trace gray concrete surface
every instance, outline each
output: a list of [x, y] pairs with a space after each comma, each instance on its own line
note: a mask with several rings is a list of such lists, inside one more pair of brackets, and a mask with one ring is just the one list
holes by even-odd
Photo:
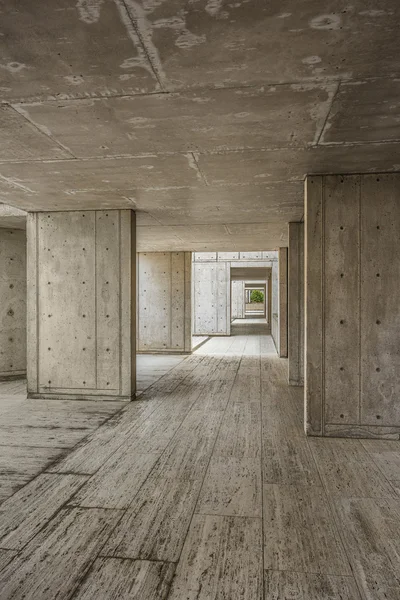
[[278, 355], [282, 358], [287, 358], [288, 354], [288, 250], [285, 246], [284, 248], [279, 248], [278, 257], [278, 271], [279, 293], [279, 311], [278, 315], [279, 329], [279, 346]]
[[142, 2], [115, 0], [56, 0], [52, 2], [22, 0], [17, 8], [9, 1], [3, 8], [0, 39], [2, 103], [0, 114], [0, 201], [22, 209], [39, 210], [135, 209], [138, 213], [138, 251], [216, 251], [274, 249], [288, 245], [287, 222], [300, 221], [303, 214], [303, 179], [306, 173], [345, 173], [399, 170], [399, 76], [398, 29], [400, 10], [397, 0], [383, 0], [373, 8], [362, 0], [336, 5], [327, 0], [258, 3], [200, 0], [194, 3]]
[[8, 229], [0, 228], [0, 379], [22, 376], [26, 374], [26, 293], [26, 232], [18, 229]]
[[288, 273], [288, 380], [290, 385], [304, 385], [304, 223], [289, 223]]
[[306, 383], [307, 432], [310, 435], [399, 438], [400, 430], [400, 354], [397, 334], [400, 328], [398, 293], [400, 285], [400, 265], [397, 254], [398, 236], [400, 229], [400, 174], [379, 175], [323, 176], [307, 178], [306, 199]]
[[95, 397], [131, 399], [135, 392], [136, 257], [135, 252], [135, 214], [128, 210], [33, 213], [28, 218], [28, 360], [27, 368], [29, 397]]
[[157, 253], [137, 253], [137, 348], [139, 352], [190, 353], [192, 348], [191, 317], [191, 290], [192, 260], [190, 252], [162, 252]]

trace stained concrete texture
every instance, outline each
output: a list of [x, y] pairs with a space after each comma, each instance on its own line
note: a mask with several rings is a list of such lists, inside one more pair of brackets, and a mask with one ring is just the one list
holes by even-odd
[[28, 391], [31, 397], [95, 397], [131, 399], [135, 391], [136, 258], [135, 251], [135, 214], [128, 210], [35, 213], [28, 216]]
[[0, 378], [11, 378], [24, 375], [26, 371], [26, 297], [27, 293], [26, 276], [26, 232], [18, 229], [6, 229], [0, 228]]
[[0, 58], [2, 104], [0, 115], [0, 200], [22, 209], [41, 210], [135, 209], [138, 214], [138, 251], [229, 251], [275, 249], [288, 245], [287, 222], [300, 220], [303, 213], [302, 181], [306, 173], [342, 173], [392, 171], [399, 169], [399, 75], [398, 33], [400, 10], [397, 0], [382, 0], [378, 7], [356, 0], [350, 4], [321, 0], [258, 3], [200, 0], [194, 3], [121, 0], [56, 0], [20, 1], [17, 8], [10, 2], [5, 4], [1, 18]]
[[191, 319], [191, 288], [192, 260], [190, 252], [160, 252], [158, 253], [138, 253], [137, 258], [137, 348], [138, 352], [190, 353], [192, 348]]
[[307, 431], [310, 435], [400, 438], [400, 356], [398, 338], [400, 323], [398, 292], [400, 285], [400, 263], [397, 256], [398, 236], [400, 229], [400, 174], [386, 174], [380, 175], [327, 176], [308, 177], [306, 184], [306, 218], [305, 231], [306, 245], [306, 389]]

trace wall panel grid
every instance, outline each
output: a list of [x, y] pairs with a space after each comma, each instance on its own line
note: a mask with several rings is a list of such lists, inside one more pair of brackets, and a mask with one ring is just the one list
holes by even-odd
[[400, 311], [398, 297], [400, 286], [400, 262], [397, 249], [400, 229], [400, 173], [366, 175], [308, 177], [306, 184], [306, 408], [307, 432], [312, 435], [377, 437], [399, 437], [400, 429]]
[[28, 390], [31, 396], [42, 395], [67, 395], [78, 397], [85, 395], [128, 397], [132, 394], [135, 379], [132, 340], [132, 312], [134, 308], [134, 276], [135, 264], [132, 260], [132, 245], [135, 235], [134, 213], [126, 210], [34, 213], [28, 215]]

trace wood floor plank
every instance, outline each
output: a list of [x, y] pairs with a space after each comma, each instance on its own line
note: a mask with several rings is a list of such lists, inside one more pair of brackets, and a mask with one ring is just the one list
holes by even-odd
[[263, 600], [262, 572], [262, 528], [260, 519], [215, 516], [195, 515], [189, 531], [168, 600], [237, 600]]
[[87, 577], [74, 596], [74, 600], [114, 599], [119, 600], [166, 600], [175, 570], [175, 565], [169, 563], [142, 561], [132, 561], [128, 559], [108, 558], [101, 558], [96, 560]]
[[311, 574], [282, 571], [265, 571], [265, 598], [269, 600], [362, 600], [354, 578], [350, 577], [343, 577], [315, 574]]
[[[9, 550], [4, 549], [0, 549], [0, 572], [12, 561], [17, 554], [17, 552]], [[1, 581], [1, 575], [0, 577], [0, 583]]]
[[261, 465], [260, 458], [241, 459], [222, 457], [213, 457], [210, 463], [196, 509], [197, 513], [216, 515], [224, 515], [248, 517], [262, 517], [261, 486]]
[[114, 453], [110, 459], [98, 470], [76, 494], [71, 502], [73, 506], [124, 509], [129, 506], [159, 458], [160, 453], [138, 454], [135, 448], [130, 450], [123, 447]]
[[261, 411], [259, 403], [251, 402], [249, 403], [230, 403], [225, 413], [214, 450], [213, 455], [237, 458], [256, 458], [260, 456], [261, 452]]
[[390, 480], [400, 480], [400, 441], [370, 440], [360, 440], [361, 444], [386, 478]]
[[350, 568], [344, 553], [338, 533], [334, 524], [333, 514], [330, 510], [327, 497], [321, 487], [273, 485], [264, 485], [264, 552], [265, 570], [280, 570], [310, 573], [322, 573], [328, 575], [351, 575]]
[[339, 522], [343, 533], [344, 541], [352, 566], [356, 578], [360, 587], [368, 600], [397, 600], [400, 596], [400, 499], [376, 498], [335, 498], [335, 506]]
[[332, 497], [338, 496], [347, 497], [394, 497], [395, 493], [392, 487], [379, 470], [358, 440], [346, 439], [321, 439], [313, 438], [308, 441], [316, 461], [320, 474], [328, 493]]
[[133, 403], [123, 411], [111, 419], [105, 424], [86, 438], [70, 453], [66, 457], [59, 461], [50, 468], [48, 472], [93, 474], [109, 459], [112, 454], [122, 446], [129, 435], [149, 418], [161, 401], [148, 402], [142, 401], [138, 401]]
[[42, 471], [60, 456], [66, 451], [56, 448], [33, 448], [25, 446], [20, 447], [14, 446], [0, 446], [0, 498], [4, 499], [10, 496]]
[[263, 435], [263, 459], [262, 463], [264, 483], [288, 485], [296, 484], [313, 485], [322, 485], [314, 459], [310, 449], [306, 438], [302, 438], [282, 439], [279, 435], [273, 434]]
[[155, 474], [151, 474], [133, 501], [115, 530], [103, 551], [104, 555], [173, 562], [178, 561], [196, 504], [201, 485], [201, 479], [196, 480], [183, 477], [176, 477], [173, 471], [159, 470]]
[[93, 427], [82, 426], [78, 428], [68, 427], [52, 427], [11, 426], [7, 427], [0, 427], [0, 451], [2, 445], [15, 446], [29, 446], [65, 448], [71, 448], [92, 432]]
[[74, 494], [86, 481], [87, 477], [79, 475], [69, 475], [41, 474], [1, 505], [0, 510], [0, 547], [17, 550], [21, 550]]
[[63, 509], [25, 548], [22, 553], [12, 560], [1, 572], [1, 600], [67, 600], [98, 554], [121, 515], [120, 511], [96, 509], [87, 510], [79, 509]]

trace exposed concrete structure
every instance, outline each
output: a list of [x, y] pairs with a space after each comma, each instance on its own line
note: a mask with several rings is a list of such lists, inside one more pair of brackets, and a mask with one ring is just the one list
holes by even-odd
[[138, 251], [275, 249], [287, 245], [287, 222], [301, 220], [303, 213], [303, 180], [305, 173], [398, 171], [400, 143], [397, 99], [399, 94], [398, 23], [400, 8], [397, 0], [382, 0], [377, 9], [360, 0], [338, 6], [324, 0], [311, 0], [305, 5], [294, 1], [258, 3], [201, 0], [186, 4], [151, 1], [145, 3], [116, 0], [32, 2], [22, 1], [16, 10], [13, 2], [7, 2], [2, 14], [0, 46], [3, 102], [0, 114], [0, 199], [16, 207], [29, 210], [78, 210], [112, 208], [135, 209], [138, 213]]
[[289, 385], [304, 385], [304, 223], [289, 223], [288, 274], [288, 378]]
[[8, 229], [0, 228], [0, 379], [13, 378], [24, 376], [26, 372], [26, 235], [25, 231], [17, 229]]
[[[269, 278], [272, 267], [277, 260], [277, 255], [275, 251], [269, 252], [197, 252], [193, 254], [193, 335], [230, 335], [230, 327], [231, 321], [236, 315], [231, 315], [231, 297], [232, 289], [235, 289], [235, 298], [233, 305], [236, 312], [238, 306], [237, 289], [241, 289], [244, 281], [264, 281]], [[237, 288], [232, 284], [239, 284]], [[244, 311], [244, 306], [240, 310]]]
[[135, 392], [135, 339], [136, 305], [135, 214], [129, 210], [37, 213], [29, 215], [27, 232], [28, 238], [28, 367], [27, 372], [29, 397], [39, 398], [64, 397], [72, 398], [95, 397], [131, 399]]
[[305, 242], [306, 271], [306, 428], [309, 435], [400, 438], [400, 353], [398, 339], [400, 320], [398, 293], [400, 286], [400, 264], [397, 251], [400, 227], [400, 174], [380, 174], [376, 175], [332, 176], [310, 176], [306, 183], [306, 213]]
[[171, 252], [167, 253], [138, 253], [137, 286], [138, 293], [137, 302], [137, 348], [139, 352], [190, 353], [192, 348], [191, 319], [191, 282], [192, 260], [190, 252]]

